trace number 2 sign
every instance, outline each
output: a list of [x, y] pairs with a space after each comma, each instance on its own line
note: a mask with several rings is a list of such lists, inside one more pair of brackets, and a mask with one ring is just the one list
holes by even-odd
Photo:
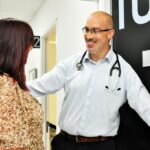
[[34, 36], [34, 41], [33, 48], [40, 48], [40, 36]]

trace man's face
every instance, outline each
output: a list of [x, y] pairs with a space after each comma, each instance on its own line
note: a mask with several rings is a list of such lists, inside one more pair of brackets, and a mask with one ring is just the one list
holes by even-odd
[[[86, 44], [87, 51], [91, 54], [99, 54], [99, 53], [108, 49], [110, 38], [111, 40], [112, 36], [110, 36], [110, 32], [112, 32], [112, 30], [106, 30], [107, 29], [112, 29], [107, 27], [105, 22], [99, 18], [97, 17], [92, 17], [88, 19], [85, 26], [85, 31], [84, 36]], [[106, 31], [99, 31], [101, 30], [105, 30]]]

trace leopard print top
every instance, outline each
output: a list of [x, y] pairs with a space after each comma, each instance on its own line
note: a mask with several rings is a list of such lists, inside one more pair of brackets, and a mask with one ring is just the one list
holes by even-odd
[[42, 130], [43, 116], [43, 112], [40, 103], [27, 92], [22, 90], [17, 83], [12, 78], [7, 75], [0, 75], [0, 149], [24, 148], [26, 150], [44, 150], [42, 138]]

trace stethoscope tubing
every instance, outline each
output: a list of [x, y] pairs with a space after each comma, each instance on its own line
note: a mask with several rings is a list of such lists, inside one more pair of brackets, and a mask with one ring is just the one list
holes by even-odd
[[[116, 60], [112, 67], [110, 71], [110, 76], [112, 76], [112, 74], [115, 69], [118, 70], [118, 77], [122, 76], [121, 75], [121, 68], [118, 56], [119, 55], [115, 52], [114, 52], [116, 56]], [[114, 67], [117, 65], [118, 63], [118, 67]]]
[[[110, 70], [109, 77], [109, 78], [112, 77], [113, 73], [114, 70], [118, 70], [118, 78], [122, 77], [121, 76], [121, 68], [118, 56], [117, 52], [114, 51], [114, 52], [116, 56], [116, 60], [112, 66]], [[77, 70], [80, 71], [84, 69], [83, 60], [87, 52], [87, 49], [82, 56], [81, 59], [76, 65]], [[118, 91], [122, 89], [119, 87], [117, 88], [118, 83], [117, 82], [116, 88], [112, 89], [110, 85], [109, 86], [110, 81], [108, 81], [108, 85], [104, 87], [106, 88], [106, 89], [112, 92], [116, 91], [117, 90]], [[119, 67], [116, 66], [117, 64], [118, 66]]]

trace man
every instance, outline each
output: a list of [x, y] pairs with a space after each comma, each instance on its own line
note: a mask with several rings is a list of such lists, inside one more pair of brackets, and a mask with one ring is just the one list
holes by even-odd
[[114, 139], [117, 134], [120, 120], [119, 115], [119, 108], [125, 103], [127, 99], [131, 107], [136, 110], [136, 111], [145, 122], [150, 126], [150, 96], [148, 92], [133, 69], [131, 67], [124, 59], [113, 51], [110, 45], [110, 41], [113, 37], [115, 33], [112, 18], [112, 16], [103, 11], [96, 11], [90, 15], [83, 30], [87, 51], [83, 54], [79, 54], [63, 61], [59, 64], [51, 71], [47, 73], [38, 79], [29, 83], [28, 86], [33, 96], [40, 96], [55, 92], [64, 87], [65, 95], [59, 120], [59, 124], [61, 131], [54, 139], [52, 142], [52, 149], [55, 150], [116, 150]]

